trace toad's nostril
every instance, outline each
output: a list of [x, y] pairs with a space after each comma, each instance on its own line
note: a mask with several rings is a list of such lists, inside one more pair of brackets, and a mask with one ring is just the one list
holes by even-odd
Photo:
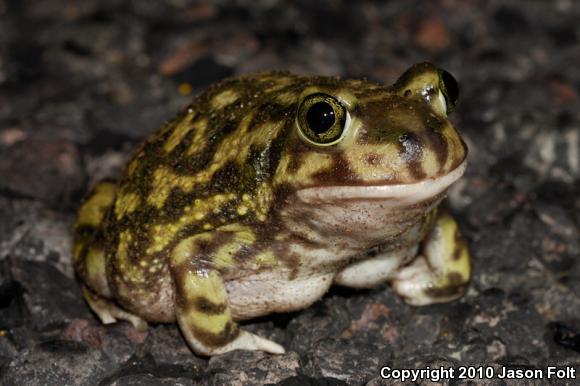
[[406, 132], [399, 136], [400, 152], [402, 157], [407, 161], [416, 160], [420, 158], [421, 152], [421, 145], [420, 141], [415, 134], [410, 132]]
[[400, 143], [402, 143], [408, 140], [410, 136], [409, 133], [402, 133], [404, 134], [400, 134], [399, 138], [398, 138]]
[[415, 134], [408, 132], [402, 133], [404, 134], [399, 135], [399, 143], [405, 147], [417, 145], [419, 144], [419, 139]]

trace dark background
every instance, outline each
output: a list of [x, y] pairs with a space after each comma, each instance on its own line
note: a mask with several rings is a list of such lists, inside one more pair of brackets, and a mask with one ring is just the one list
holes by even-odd
[[[569, 0], [547, 1], [330, 1], [241, 0], [206, 3], [183, 0], [162, 2], [140, 1], [0, 0], [0, 385], [70, 384], [163, 385], [277, 384], [380, 384], [379, 371], [382, 366], [415, 368], [473, 364], [542, 368], [547, 365], [580, 365], [580, 45], [580, 2]], [[203, 87], [228, 75], [264, 69], [288, 69], [300, 73], [362, 77], [389, 84], [412, 63], [428, 60], [456, 75], [461, 87], [460, 103], [452, 118], [468, 143], [470, 163], [465, 177], [450, 190], [451, 204], [471, 248], [475, 272], [467, 296], [455, 303], [418, 308], [406, 306], [386, 286], [369, 291], [332, 290], [322, 301], [299, 313], [269, 317], [248, 323], [245, 328], [283, 344], [289, 351], [283, 356], [238, 351], [208, 360], [193, 356], [174, 325], [155, 326], [143, 335], [124, 323], [103, 327], [85, 305], [70, 266], [71, 223], [82, 195], [99, 178], [116, 175], [133, 146], [186, 104]]]

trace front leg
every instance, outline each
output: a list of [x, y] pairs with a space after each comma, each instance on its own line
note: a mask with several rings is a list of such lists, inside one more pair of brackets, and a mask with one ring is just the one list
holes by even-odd
[[208, 235], [203, 234], [188, 238], [180, 243], [174, 250], [171, 257], [171, 268], [175, 289], [175, 305], [176, 319], [188, 343], [195, 353], [208, 356], [215, 355], [238, 349], [247, 350], [260, 350], [275, 354], [281, 354], [285, 352], [281, 346], [273, 342], [240, 329], [233, 319], [225, 286], [220, 273], [212, 267], [213, 263], [203, 254], [201, 246]]
[[471, 267], [468, 249], [455, 221], [446, 211], [439, 211], [434, 227], [423, 241], [423, 252], [408, 266], [403, 268], [395, 274], [392, 284], [394, 289], [407, 303], [418, 306], [450, 301], [462, 297], [471, 275]]
[[351, 264], [339, 272], [334, 279], [334, 283], [338, 285], [354, 288], [372, 288], [389, 280], [400, 266], [417, 254], [417, 246], [409, 248], [405, 248], [393, 251], [379, 253], [375, 256], [364, 259]]

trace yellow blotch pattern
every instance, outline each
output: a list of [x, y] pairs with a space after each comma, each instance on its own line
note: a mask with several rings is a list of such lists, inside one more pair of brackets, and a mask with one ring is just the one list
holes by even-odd
[[[456, 234], [458, 231], [458, 226], [454, 219], [447, 213], [443, 211], [437, 220], [437, 225], [441, 231], [440, 235], [440, 252], [447, 272], [455, 272], [460, 274], [464, 280], [468, 280], [471, 274], [471, 267], [468, 250], [462, 238], [456, 238]], [[459, 258], [455, 260], [453, 258], [456, 249], [460, 249]], [[461, 240], [462, 245], [458, 245], [458, 240]]]
[[220, 227], [219, 230], [223, 232], [229, 232], [235, 234], [235, 239], [240, 242], [245, 243], [252, 243], [257, 240], [254, 232], [251, 227], [235, 223], [234, 224], [230, 224]]
[[233, 256], [239, 252], [242, 248], [250, 248], [256, 242], [256, 236], [251, 227], [238, 224], [230, 224], [219, 228], [220, 232], [234, 233], [234, 238], [227, 243], [219, 247], [215, 252], [213, 257], [213, 261], [216, 268], [225, 268], [234, 266]]
[[254, 198], [245, 192], [242, 196], [242, 202], [237, 209], [237, 213], [242, 216], [250, 212], [254, 213], [256, 217], [259, 221], [265, 221], [273, 198], [273, 193], [270, 183], [262, 182], [258, 187]]
[[150, 229], [153, 240], [152, 245], [145, 251], [149, 254], [162, 251], [173, 239], [176, 233], [182, 228], [191, 224], [197, 223], [202, 220], [208, 215], [212, 213], [219, 213], [224, 204], [233, 200], [237, 197], [235, 193], [230, 193], [226, 194], [217, 194], [213, 196], [202, 199], [198, 199], [194, 200], [193, 204], [185, 207], [181, 216], [176, 222], [172, 223], [159, 224], [153, 225]]
[[428, 148], [424, 148], [422, 152], [421, 170], [428, 176], [436, 176], [440, 171], [440, 166], [436, 156], [434, 152]]
[[207, 127], [207, 118], [202, 118], [193, 123], [192, 126], [194, 133], [187, 151], [187, 155], [190, 156], [201, 152], [207, 145], [206, 137]]
[[288, 106], [297, 101], [297, 95], [295, 92], [287, 91], [286, 92], [282, 92], [276, 95], [275, 98], [276, 102], [277, 102], [284, 106]]
[[116, 203], [115, 208], [115, 215], [118, 221], [119, 220], [126, 215], [136, 210], [141, 203], [141, 199], [137, 194], [133, 193], [124, 194], [119, 196]]
[[107, 210], [110, 206], [115, 198], [116, 191], [117, 189], [116, 184], [107, 182], [102, 182], [95, 186], [93, 194], [90, 197], [81, 207], [78, 212], [77, 225], [85, 225], [96, 226], [100, 225]]
[[177, 123], [170, 136], [166, 143], [164, 145], [164, 150], [167, 152], [171, 152], [182, 140], [187, 133], [193, 129], [191, 122], [195, 115], [195, 112], [192, 110], [188, 110], [187, 114]]
[[92, 282], [100, 279], [100, 278], [105, 276], [105, 259], [104, 250], [93, 247], [88, 251], [86, 258], [86, 267], [88, 279]]
[[[120, 232], [116, 256], [120, 274], [122, 275], [124, 282], [136, 284], [142, 284], [146, 280], [141, 269], [149, 264], [145, 260], [141, 260], [139, 265], [130, 264], [128, 252], [134, 245], [135, 241], [132, 234], [127, 230]], [[140, 263], [144, 261], [146, 263]]]
[[246, 161], [250, 148], [250, 144], [260, 145], [264, 145], [277, 135], [281, 125], [277, 125], [272, 123], [266, 123], [258, 130], [256, 130], [251, 133], [247, 133], [248, 126], [252, 116], [245, 116], [238, 129], [224, 139], [216, 153], [214, 154], [212, 162], [208, 168], [194, 175], [180, 175], [173, 172], [170, 168], [161, 166], [155, 171], [151, 182], [152, 190], [147, 199], [147, 202], [159, 209], [163, 206], [172, 189], [178, 188], [185, 192], [190, 192], [194, 185], [210, 181], [214, 174], [224, 166], [229, 160], [236, 160], [241, 164]]
[[217, 110], [222, 109], [227, 106], [233, 103], [240, 98], [239, 94], [235, 90], [231, 89], [227, 89], [215, 95], [211, 100], [211, 106]]
[[448, 147], [448, 156], [444, 165], [443, 169], [446, 171], [451, 171], [453, 165], [457, 160], [465, 158], [465, 151], [466, 151], [459, 135], [450, 125], [445, 125], [443, 133], [447, 141]]
[[234, 261], [233, 257], [244, 245], [236, 241], [234, 242], [226, 243], [216, 250], [212, 258], [214, 264], [217, 269], [231, 267], [234, 265]]
[[274, 180], [274, 185], [285, 183], [307, 184], [312, 182], [312, 175], [319, 171], [329, 169], [333, 164], [333, 160], [331, 154], [311, 152], [307, 154], [304, 158], [296, 172], [292, 172], [289, 170], [290, 160], [290, 156], [286, 154], [283, 155], [280, 161]]
[[[387, 181], [393, 179], [403, 180], [412, 179], [405, 162], [400, 156], [398, 147], [394, 144], [387, 143], [383, 144], [369, 144], [361, 145], [353, 144], [351, 149], [346, 155], [350, 167], [354, 173], [362, 179], [369, 182], [375, 181], [380, 182]], [[378, 164], [372, 166], [368, 164], [367, 156], [371, 154], [379, 155]]]
[[139, 153], [139, 155], [129, 162], [126, 168], [126, 174], [129, 176], [133, 175], [135, 171], [139, 165], [141, 160], [140, 155], [141, 157], [141, 153]]
[[86, 243], [76, 239], [73, 248], [73, 259], [75, 262], [79, 259], [81, 251], [82, 251], [84, 246]]
[[174, 248], [171, 256], [173, 265], [177, 266], [182, 264], [192, 257], [196, 255], [197, 251], [196, 241], [208, 241], [212, 239], [211, 235], [207, 233], [203, 233], [185, 239], [179, 242], [175, 248]]
[[256, 256], [254, 260], [256, 264], [260, 267], [265, 266], [269, 266], [276, 265], [277, 261], [276, 257], [272, 251], [271, 250], [267, 250], [260, 253]]
[[153, 174], [153, 178], [151, 182], [152, 190], [147, 199], [148, 203], [154, 206], [158, 209], [162, 207], [173, 188], [176, 187], [180, 188], [184, 191], [190, 191], [195, 183], [194, 179], [191, 176], [179, 175], [175, 173], [169, 168], [161, 165]]
[[[227, 304], [227, 294], [221, 277], [216, 271], [194, 272], [188, 271], [182, 273], [183, 288], [182, 289], [187, 299], [193, 299], [196, 297], [203, 297], [215, 304]], [[224, 331], [227, 325], [232, 319], [230, 310], [228, 306], [222, 313], [208, 315], [192, 307], [188, 308], [181, 317], [183, 321], [194, 329], [197, 328], [210, 333], [216, 335]]]

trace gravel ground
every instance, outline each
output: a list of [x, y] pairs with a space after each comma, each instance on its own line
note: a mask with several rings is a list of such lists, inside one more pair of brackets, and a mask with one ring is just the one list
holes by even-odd
[[[400, 384], [380, 379], [380, 367], [407, 368], [471, 365], [543, 370], [547, 365], [580, 367], [580, 2], [569, 0], [539, 1], [313, 1], [249, 0], [202, 2], [175, 0], [163, 2], [134, 1], [0, 0], [0, 385], [223, 385], [277, 384], [282, 385], [369, 385]], [[461, 100], [453, 119], [470, 147], [470, 164], [465, 177], [450, 191], [451, 204], [471, 248], [474, 266], [474, 278], [466, 296], [455, 303], [416, 308], [403, 304], [387, 286], [368, 291], [334, 290], [307, 310], [287, 315], [276, 315], [247, 323], [246, 328], [284, 344], [289, 353], [280, 357], [250, 352], [234, 352], [207, 360], [192, 355], [174, 325], [159, 325], [141, 334], [125, 323], [103, 327], [85, 305], [70, 265], [71, 226], [76, 206], [91, 184], [106, 176], [115, 176], [131, 149], [207, 85], [228, 75], [264, 69], [287, 69], [301, 73], [361, 77], [390, 84], [409, 64], [429, 60], [453, 73], [461, 84]], [[573, 380], [542, 379], [533, 384], [573, 384]], [[516, 384], [522, 380], [485, 380], [488, 385]], [[456, 379], [449, 384], [470, 384]]]

